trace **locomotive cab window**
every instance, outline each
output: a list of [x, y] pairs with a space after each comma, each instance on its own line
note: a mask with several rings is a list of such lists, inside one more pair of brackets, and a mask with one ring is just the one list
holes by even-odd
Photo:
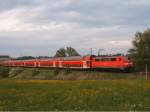
[[90, 64], [90, 61], [87, 61], [86, 64]]
[[127, 60], [125, 61], [132, 60], [128, 57], [124, 57], [124, 60]]

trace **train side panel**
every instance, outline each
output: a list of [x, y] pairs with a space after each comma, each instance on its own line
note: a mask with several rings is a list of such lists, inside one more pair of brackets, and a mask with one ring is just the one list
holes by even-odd
[[43, 60], [45, 59], [33, 60], [19, 60], [21, 61], [15, 60], [5, 61], [1, 63], [1, 65], [11, 67], [30, 67], [53, 68], [68, 68], [81, 69], [85, 69], [104, 68], [119, 69], [123, 70], [134, 67], [133, 66], [133, 62], [127, 57], [123, 56], [117, 56], [101, 57], [83, 56], [79, 56], [75, 57], [76, 56], [72, 57], [66, 57], [54, 58]]
[[96, 57], [92, 59], [92, 68], [109, 68], [120, 69], [124, 69], [128, 68], [133, 67], [133, 63], [129, 60], [126, 60], [125, 62], [125, 57], [121, 56], [116, 56], [118, 57]]
[[36, 66], [39, 67], [53, 67], [53, 61], [49, 60], [41, 60], [37, 61], [36, 65], [37, 64]]
[[62, 61], [62, 67], [65, 68], [82, 68], [83, 64], [83, 62], [79, 60], [80, 61]]

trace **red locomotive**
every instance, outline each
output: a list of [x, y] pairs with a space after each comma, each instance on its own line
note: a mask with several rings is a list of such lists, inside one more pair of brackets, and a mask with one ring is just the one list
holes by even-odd
[[124, 70], [128, 70], [132, 68], [133, 68], [133, 63], [130, 59], [129, 57], [125, 56], [92, 56], [75, 56], [71, 57], [60, 57], [56, 58], [42, 59], [24, 60], [13, 60], [5, 61], [1, 63], [2, 66], [13, 67], [29, 67], [46, 68], [65, 68], [82, 69], [96, 69], [100, 68], [105, 69], [103, 68], [112, 69]]

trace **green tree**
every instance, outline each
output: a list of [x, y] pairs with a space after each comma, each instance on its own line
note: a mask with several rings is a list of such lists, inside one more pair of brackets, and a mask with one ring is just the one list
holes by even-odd
[[67, 56], [79, 56], [79, 54], [74, 48], [70, 47], [66, 47], [66, 52]]
[[35, 59], [35, 57], [31, 56], [24, 56], [16, 58], [16, 60], [26, 60]]
[[147, 29], [147, 30], [142, 33], [143, 32], [137, 32], [135, 35], [135, 37], [132, 43], [133, 43], [133, 48], [129, 50], [129, 55], [133, 58], [137, 69], [142, 70], [144, 69], [146, 64], [147, 64], [149, 69], [150, 69], [150, 29]]
[[55, 57], [66, 57], [66, 52], [65, 48], [61, 48], [58, 50], [57, 51], [55, 55]]
[[79, 56], [79, 54], [74, 48], [70, 47], [65, 47], [67, 48], [61, 48], [58, 50], [57, 51], [55, 55], [55, 57], [60, 57], [73, 56]]

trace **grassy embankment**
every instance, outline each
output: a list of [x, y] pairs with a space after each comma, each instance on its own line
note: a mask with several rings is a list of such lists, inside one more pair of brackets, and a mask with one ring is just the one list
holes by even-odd
[[0, 78], [4, 78], [19, 79], [40, 79], [57, 80], [106, 80], [124, 79], [141, 79], [146, 78], [143, 76], [138, 74], [132, 73], [119, 73], [111, 72], [113, 73], [108, 72], [90, 71], [71, 70], [64, 70], [52, 69], [48, 69], [30, 68], [6, 68], [0, 67]]

